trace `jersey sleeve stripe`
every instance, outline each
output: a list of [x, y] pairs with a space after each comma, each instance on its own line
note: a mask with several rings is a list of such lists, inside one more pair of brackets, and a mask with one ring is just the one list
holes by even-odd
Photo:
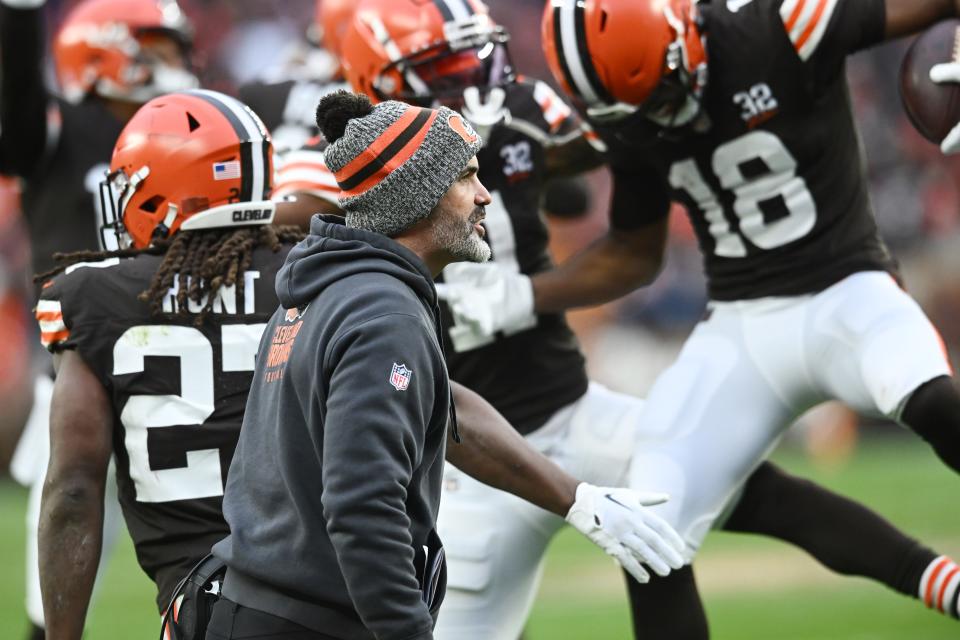
[[839, 0], [787, 0], [780, 6], [780, 13], [789, 37], [802, 60], [806, 61], [814, 54], [822, 39], [830, 22], [834, 10]]
[[49, 322], [58, 321], [62, 321], [63, 317], [61, 311], [42, 311], [38, 310], [35, 315], [37, 320], [42, 322], [45, 321]]
[[61, 319], [48, 321], [40, 320], [39, 324], [41, 332], [46, 333], [55, 333], [67, 330], [66, 326]]
[[61, 330], [63, 331], [51, 332], [41, 332], [41, 345], [47, 348], [56, 343], [65, 341], [69, 338], [70, 332], [69, 330]]
[[37, 304], [37, 312], [51, 312], [62, 313], [61, 303], [57, 300], [40, 299]]
[[307, 181], [300, 182], [289, 182], [276, 189], [272, 197], [276, 200], [284, 198], [287, 196], [299, 193], [311, 195], [331, 202], [339, 207], [339, 189], [331, 189], [322, 185]]
[[283, 167], [277, 174], [278, 183], [290, 180], [295, 180], [308, 178], [313, 181], [333, 187], [337, 187], [336, 181], [333, 175], [325, 166], [312, 163], [293, 163]]
[[551, 133], [555, 133], [563, 122], [572, 115], [572, 111], [560, 97], [549, 86], [542, 82], [538, 81], [534, 87], [534, 98], [541, 108], [545, 120], [548, 124]]

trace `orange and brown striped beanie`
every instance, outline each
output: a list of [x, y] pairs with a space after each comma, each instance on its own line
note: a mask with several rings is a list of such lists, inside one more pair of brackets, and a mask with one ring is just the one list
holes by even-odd
[[422, 108], [391, 100], [373, 106], [364, 95], [340, 91], [324, 97], [317, 108], [317, 124], [330, 145], [324, 153], [325, 162], [334, 175], [340, 188], [338, 199], [345, 212], [347, 226], [373, 231], [392, 238], [427, 217], [483, 143], [480, 137], [460, 114], [446, 107], [436, 109]]

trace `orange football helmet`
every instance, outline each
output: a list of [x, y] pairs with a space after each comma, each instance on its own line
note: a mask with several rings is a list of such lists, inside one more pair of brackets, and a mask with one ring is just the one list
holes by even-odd
[[346, 78], [356, 91], [367, 94], [374, 101], [394, 99], [425, 106], [438, 102], [454, 107], [463, 99], [466, 88], [484, 93], [515, 81], [515, 74], [506, 44], [510, 36], [490, 17], [487, 7], [479, 0], [362, 0], [356, 7], [343, 36], [340, 56]]
[[343, 36], [355, 9], [356, 0], [317, 0], [315, 7], [315, 22], [321, 35], [318, 42], [321, 46], [335, 56], [340, 56]]
[[154, 239], [169, 237], [180, 229], [191, 229], [265, 224], [271, 222], [274, 206], [268, 200], [272, 187], [272, 144], [266, 128], [253, 111], [234, 98], [212, 91], [197, 90], [165, 95], [154, 99], [142, 106], [121, 132], [114, 148], [109, 174], [101, 186], [105, 231], [116, 233], [118, 246], [147, 247]]
[[197, 78], [185, 69], [166, 64], [146, 54], [142, 41], [147, 37], [165, 36], [177, 43], [184, 61], [188, 57], [191, 43], [192, 28], [175, 0], [84, 0], [70, 12], [54, 38], [53, 53], [56, 70], [64, 96], [70, 101], [78, 102], [92, 92], [104, 97], [140, 103], [167, 92], [190, 89], [197, 86]]
[[552, 73], [565, 90], [585, 104], [589, 116], [599, 121], [620, 119], [639, 111], [661, 127], [677, 127], [691, 123], [700, 112], [700, 103], [706, 83], [707, 55], [699, 24], [699, 13], [694, 0], [549, 0], [542, 16], [542, 46]]

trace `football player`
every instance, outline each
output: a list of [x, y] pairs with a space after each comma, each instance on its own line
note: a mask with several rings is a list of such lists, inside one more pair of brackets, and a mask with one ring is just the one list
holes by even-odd
[[[375, 99], [398, 98], [421, 104], [456, 104], [485, 129], [485, 146], [479, 153], [481, 179], [492, 193], [485, 223], [494, 261], [485, 265], [452, 264], [438, 290], [445, 298], [447, 360], [451, 376], [490, 400], [530, 442], [568, 468], [603, 483], [625, 483], [643, 402], [590, 382], [574, 336], [561, 313], [535, 313], [529, 307], [517, 315], [496, 315], [498, 333], [485, 330], [483, 317], [462, 312], [488, 310], [487, 321], [518, 298], [530, 300], [526, 276], [551, 269], [546, 228], [538, 209], [547, 178], [575, 173], [597, 165], [601, 159], [590, 143], [593, 134], [543, 82], [515, 79], [504, 33], [479, 3], [457, 0], [423, 3], [365, 0], [359, 4], [345, 36], [342, 57], [348, 81]], [[449, 465], [439, 519], [450, 562], [448, 595], [436, 631], [437, 638], [516, 640], [531, 609], [547, 544], [563, 521], [474, 481]], [[905, 558], [932, 553], [862, 507], [764, 463], [754, 474], [731, 521], [743, 529], [774, 536], [798, 544], [836, 571], [868, 576], [891, 585], [899, 583], [898, 564]], [[814, 533], [795, 524], [813, 520], [829, 523]], [[870, 537], [870, 554], [863, 541]]]
[[100, 550], [106, 470], [112, 454], [116, 459], [119, 500], [141, 567], [157, 585], [157, 607], [164, 612], [177, 584], [228, 530], [221, 511], [224, 480], [237, 441], [259, 341], [266, 322], [278, 305], [273, 279], [292, 243], [303, 236], [296, 228], [271, 226], [275, 205], [266, 200], [272, 185], [272, 147], [266, 130], [254, 113], [236, 100], [218, 93], [200, 90], [166, 95], [148, 102], [127, 124], [117, 141], [106, 180], [101, 186], [115, 222], [108, 229], [119, 249], [107, 252], [82, 251], [67, 255], [44, 286], [37, 309], [42, 342], [55, 356], [56, 376], [50, 422], [50, 462], [42, 499], [39, 554], [44, 608], [49, 635], [59, 638], [80, 638]]
[[[939, 335], [913, 300], [900, 287], [896, 266], [876, 231], [844, 75], [845, 56], [884, 40], [911, 33], [960, 12], [953, 0], [736, 0], [694, 3], [687, 0], [551, 0], [543, 16], [543, 44], [555, 76], [579, 101], [609, 147], [614, 186], [609, 233], [560, 267], [534, 276], [529, 297], [502, 298], [486, 315], [473, 314], [472, 326], [495, 331], [504, 320], [534, 309], [542, 314], [611, 300], [653, 280], [661, 266], [670, 201], [686, 204], [704, 255], [712, 302], [675, 363], [656, 382], [639, 419], [643, 438], [634, 453], [630, 482], [668, 481], [674, 500], [659, 509], [686, 538], [691, 561], [704, 536], [796, 416], [820, 401], [837, 398], [859, 411], [892, 417], [922, 435], [949, 466], [960, 470], [960, 402]], [[707, 627], [689, 571], [633, 592], [635, 620], [642, 620], [644, 637], [707, 637]], [[926, 551], [901, 556], [888, 584], [947, 614], [957, 617], [960, 569], [951, 559]], [[502, 291], [527, 286], [525, 278], [512, 275], [513, 284], [499, 283]], [[751, 530], [735, 513], [727, 528]], [[817, 529], [819, 518], [799, 524], [800, 533]]]
[[[197, 80], [188, 69], [191, 28], [175, 0], [84, 0], [67, 15], [52, 41], [53, 61], [63, 96], [51, 96], [44, 86], [44, 0], [0, 0], [0, 172], [22, 177], [22, 207], [30, 239], [34, 274], [53, 268], [53, 253], [112, 246], [110, 236], [98, 233], [101, 217], [97, 186], [109, 164], [111, 150], [120, 130], [140, 105], [158, 94], [196, 86]], [[36, 566], [36, 520], [46, 459], [50, 380], [45, 375], [37, 378], [33, 413], [17, 450], [18, 474], [32, 484], [27, 536], [27, 607], [35, 638], [43, 638], [43, 620]], [[108, 522], [119, 522], [115, 499], [108, 508]]]

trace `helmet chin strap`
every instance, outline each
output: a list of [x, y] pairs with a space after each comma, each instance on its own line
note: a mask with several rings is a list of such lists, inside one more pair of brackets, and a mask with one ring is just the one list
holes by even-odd
[[476, 87], [468, 87], [463, 92], [464, 105], [462, 109], [462, 113], [481, 137], [485, 146], [489, 139], [489, 133], [496, 124], [503, 122], [509, 122], [510, 118], [509, 110], [504, 106], [506, 94], [500, 86], [487, 91], [486, 100], [482, 99], [480, 90]]

